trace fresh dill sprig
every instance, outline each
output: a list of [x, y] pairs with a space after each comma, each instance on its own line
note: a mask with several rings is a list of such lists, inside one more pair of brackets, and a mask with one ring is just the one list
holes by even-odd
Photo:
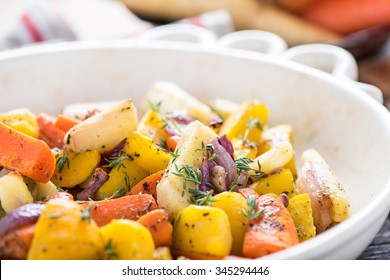
[[211, 206], [212, 202], [216, 202], [218, 200], [213, 196], [212, 195], [213, 191], [207, 192], [203, 192], [196, 188], [194, 189], [190, 188], [188, 191], [191, 195], [188, 201], [191, 204], [200, 205], [204, 205]]
[[256, 211], [258, 204], [257, 199], [256, 201], [256, 196], [255, 196], [252, 195], [247, 198], [248, 211], [246, 212], [243, 208], [242, 211], [243, 215], [250, 221], [252, 222], [255, 219], [259, 217], [264, 213], [264, 209], [259, 209], [261, 210]]

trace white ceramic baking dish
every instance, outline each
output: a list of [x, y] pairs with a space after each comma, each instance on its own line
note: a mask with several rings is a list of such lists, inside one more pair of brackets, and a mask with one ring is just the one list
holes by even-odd
[[[293, 125], [297, 158], [305, 148], [315, 148], [321, 153], [334, 170], [349, 196], [352, 215], [349, 219], [315, 238], [289, 249], [266, 257], [278, 259], [354, 259], [367, 247], [384, 222], [390, 209], [390, 114], [378, 101], [382, 97], [375, 87], [354, 82], [350, 78], [356, 78], [356, 64], [349, 54], [336, 58], [342, 51], [322, 46], [311, 46], [312, 50], [296, 49], [286, 50], [285, 42], [268, 34], [258, 34], [229, 35], [219, 40], [209, 34], [204, 38], [196, 32], [182, 30], [185, 36], [170, 33], [168, 28], [162, 32], [152, 31], [132, 41], [68, 43], [32, 47], [0, 53], [0, 112], [25, 106], [36, 112], [58, 113], [65, 105], [75, 102], [87, 102], [127, 98], [131, 97], [138, 104], [147, 90], [156, 80], [166, 80], [175, 83], [202, 100], [209, 100], [215, 97], [221, 97], [240, 102], [257, 98], [270, 108], [270, 125], [286, 123]], [[296, 60], [338, 74], [334, 75], [289, 60]], [[323, 60], [322, 52], [329, 58]], [[306, 53], [311, 53], [311, 59], [307, 58]], [[270, 35], [272, 40], [262, 39]]]

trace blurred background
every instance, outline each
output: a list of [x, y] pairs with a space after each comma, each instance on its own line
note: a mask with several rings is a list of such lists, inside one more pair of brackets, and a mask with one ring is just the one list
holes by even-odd
[[[384, 95], [384, 105], [390, 110], [390, 0], [0, 0], [0, 51], [25, 47], [36, 44], [83, 40], [106, 40], [132, 38], [156, 26], [174, 23], [191, 24], [206, 28], [220, 36], [239, 30], [263, 30], [273, 32], [280, 36], [291, 46], [312, 43], [325, 43], [339, 46], [349, 51], [357, 60], [359, 68], [359, 81], [375, 85], [381, 89]], [[390, 222], [388, 218], [386, 224], [368, 249], [362, 254], [361, 259], [382, 258], [390, 255]]]

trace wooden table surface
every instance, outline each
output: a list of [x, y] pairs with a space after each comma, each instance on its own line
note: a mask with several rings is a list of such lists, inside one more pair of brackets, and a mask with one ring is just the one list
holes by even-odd
[[[363, 59], [358, 63], [359, 67], [359, 80], [368, 83], [378, 86], [382, 90], [384, 97], [384, 104], [390, 111], [390, 38], [378, 55]], [[365, 251], [360, 255], [358, 259], [381, 259], [390, 260], [390, 214], [385, 223], [375, 238]]]

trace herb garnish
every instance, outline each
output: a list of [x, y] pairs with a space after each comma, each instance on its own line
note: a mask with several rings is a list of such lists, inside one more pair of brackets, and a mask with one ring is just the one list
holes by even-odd
[[255, 196], [252, 195], [247, 198], [247, 204], [249, 208], [247, 213], [243, 208], [242, 211], [243, 215], [251, 222], [255, 219], [262, 215], [264, 213], [264, 209], [259, 209], [261, 210], [256, 211], [258, 204], [257, 199], [256, 201], [256, 196]]
[[179, 169], [176, 164], [174, 164], [175, 168], [176, 171], [173, 171], [172, 174], [173, 174], [184, 179], [183, 183], [183, 187], [185, 191], [187, 188], [187, 183], [188, 181], [193, 182], [196, 184], [201, 184], [202, 176], [202, 174], [200, 170], [198, 168], [195, 172], [189, 165], [185, 164], [184, 163], [180, 169]]
[[58, 155], [57, 159], [56, 160], [56, 165], [59, 173], [61, 173], [65, 166], [69, 169], [70, 165], [70, 160], [66, 153], [66, 151], [64, 148], [62, 155]]
[[246, 123], [246, 129], [243, 138], [243, 140], [245, 140], [247, 139], [249, 134], [251, 130], [255, 128], [261, 131], [263, 131], [263, 127], [261, 122], [258, 118], [252, 119], [253, 118], [249, 116]]
[[204, 205], [211, 206], [212, 202], [216, 202], [217, 200], [216, 198], [212, 196], [213, 192], [212, 191], [206, 192], [200, 191], [200, 190], [196, 188], [194, 189], [190, 188], [188, 191], [191, 195], [188, 201], [191, 204], [200, 205]]
[[255, 179], [259, 179], [265, 177], [266, 175], [265, 173], [261, 171], [261, 166], [259, 161], [257, 161], [258, 168], [257, 169], [250, 166], [250, 163], [254, 163], [252, 162], [254, 161], [246, 157], [239, 157], [239, 158], [235, 160], [236, 165], [238, 170], [238, 175], [241, 174], [242, 171], [254, 171], [254, 173], [248, 175], [251, 177]]
[[108, 160], [107, 158], [108, 164], [107, 164], [102, 167], [113, 168], [111, 169], [117, 168], [118, 170], [122, 167], [124, 167], [123, 161], [127, 159], [131, 160], [132, 158], [130, 156], [126, 155], [123, 156], [119, 155], [115, 157], [110, 157]]
[[90, 214], [93, 207], [93, 205], [90, 206], [86, 208], [81, 210], [82, 215], [81, 216], [81, 221], [88, 220], [88, 222], [91, 222], [92, 218]]
[[[103, 198], [104, 200], [108, 200], [116, 198], [121, 197], [126, 193], [126, 190], [122, 187], [118, 187], [120, 188], [117, 188], [113, 194], [109, 197], [107, 195], [104, 191], [103, 194]], [[125, 179], [126, 181], [126, 176]]]
[[115, 245], [115, 249], [113, 244], [112, 242], [112, 238], [111, 240], [110, 238], [105, 248], [106, 257], [109, 261], [110, 260], [114, 258], [116, 258], [118, 257], [118, 253], [116, 251], [116, 247]]

